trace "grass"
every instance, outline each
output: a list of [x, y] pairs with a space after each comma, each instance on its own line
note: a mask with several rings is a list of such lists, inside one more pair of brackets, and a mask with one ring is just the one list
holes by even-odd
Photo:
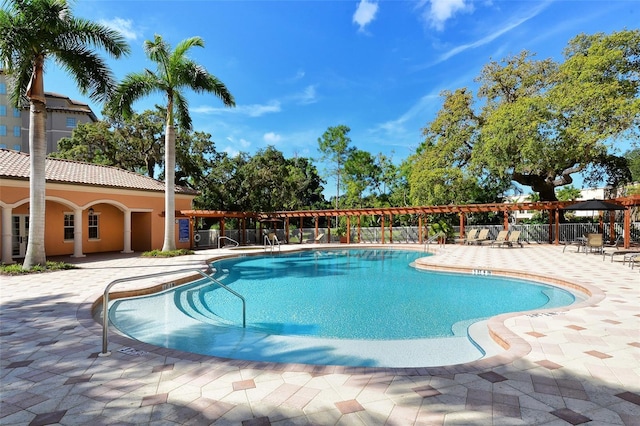
[[180, 249], [168, 251], [162, 251], [157, 249], [151, 251], [143, 252], [141, 257], [173, 257], [194, 254], [194, 251], [186, 249]]
[[46, 266], [38, 265], [34, 266], [28, 270], [23, 270], [23, 265], [19, 263], [13, 264], [0, 264], [0, 274], [5, 275], [17, 275], [35, 273], [40, 273], [60, 270], [79, 269], [76, 265], [69, 264], [64, 262], [59, 262], [47, 261]]

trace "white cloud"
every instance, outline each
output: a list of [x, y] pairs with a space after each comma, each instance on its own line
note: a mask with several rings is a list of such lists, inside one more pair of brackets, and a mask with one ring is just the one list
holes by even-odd
[[357, 7], [356, 11], [353, 16], [353, 22], [359, 25], [359, 31], [364, 31], [365, 27], [372, 21], [373, 21], [378, 10], [378, 6], [377, 2], [371, 2], [367, 0], [360, 0]]
[[281, 135], [277, 134], [273, 132], [269, 132], [263, 135], [263, 139], [266, 143], [271, 144], [276, 144], [281, 141], [282, 138]]
[[242, 138], [237, 141], [232, 137], [230, 136], [226, 138], [230, 144], [223, 148], [222, 151], [227, 153], [231, 157], [236, 157], [241, 151], [246, 152], [251, 145], [251, 143], [245, 139]]
[[430, 116], [427, 112], [431, 112], [437, 105], [438, 94], [428, 94], [423, 96], [407, 111], [397, 119], [385, 122], [379, 125], [378, 129], [385, 130], [388, 134], [392, 135], [406, 132], [404, 124], [419, 117]]
[[290, 99], [299, 104], [306, 105], [311, 104], [317, 102], [316, 89], [316, 85], [310, 85], [305, 87], [303, 91], [290, 96]]
[[132, 40], [137, 40], [138, 36], [139, 36], [138, 32], [133, 29], [133, 25], [131, 20], [119, 18], [115, 18], [111, 20], [100, 20], [99, 23], [110, 28], [119, 32], [127, 39]]
[[251, 117], [259, 117], [266, 114], [280, 112], [281, 110], [281, 105], [279, 101], [272, 101], [265, 105], [263, 104], [239, 105], [233, 108], [229, 108], [206, 106], [202, 106], [190, 108], [191, 112], [211, 115], [228, 113], [231, 114], [239, 114]]
[[473, 5], [466, 0], [429, 0], [430, 7], [425, 13], [425, 17], [431, 26], [440, 31], [444, 28], [445, 22], [458, 12], [473, 11]]

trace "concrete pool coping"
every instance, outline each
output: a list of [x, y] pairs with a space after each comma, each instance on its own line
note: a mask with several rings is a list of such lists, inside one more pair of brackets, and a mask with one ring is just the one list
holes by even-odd
[[438, 264], [455, 266], [465, 264], [475, 269], [499, 268], [528, 271], [598, 288], [604, 296], [598, 303], [557, 314], [541, 312], [504, 318], [504, 327], [529, 345], [522, 355], [488, 363], [484, 360], [474, 362], [472, 368], [457, 366], [387, 371], [372, 368], [324, 369], [302, 365], [250, 363], [168, 352], [113, 335], [111, 339], [112, 357], [99, 358], [101, 326], [82, 314], [112, 279], [147, 271], [160, 271], [200, 265], [215, 251], [175, 259], [142, 259], [134, 255], [89, 256], [85, 259], [64, 259], [79, 263], [84, 269], [44, 274], [1, 278], [2, 397], [0, 418], [3, 424], [45, 424], [45, 419], [58, 419], [61, 424], [113, 423], [132, 424], [187, 424], [191, 423], [250, 424], [306, 423], [325, 424], [578, 424], [590, 421], [601, 424], [640, 424], [640, 275], [619, 262], [602, 262], [601, 257], [562, 251], [562, 246], [525, 245], [524, 249], [494, 249], [470, 246], [447, 246], [438, 252]]

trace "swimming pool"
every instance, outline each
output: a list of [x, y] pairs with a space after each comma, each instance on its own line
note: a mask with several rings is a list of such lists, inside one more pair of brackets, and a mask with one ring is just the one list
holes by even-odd
[[469, 336], [468, 326], [500, 313], [565, 306], [576, 301], [572, 294], [562, 289], [531, 282], [483, 275], [445, 273], [417, 270], [409, 265], [416, 259], [426, 255], [421, 252], [389, 249], [316, 250], [276, 255], [238, 257], [214, 262], [215, 277], [247, 299], [247, 329], [242, 329], [241, 302], [231, 294], [209, 283], [199, 282], [154, 295], [114, 301], [110, 309], [110, 320], [122, 332], [138, 340], [164, 347], [224, 357], [260, 361], [292, 362], [316, 364], [397, 367], [446, 365], [479, 359], [486, 353]]

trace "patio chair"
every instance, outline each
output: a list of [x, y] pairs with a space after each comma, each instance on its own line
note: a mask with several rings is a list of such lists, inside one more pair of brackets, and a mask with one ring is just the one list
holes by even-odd
[[507, 239], [509, 232], [508, 230], [503, 230], [498, 233], [498, 234], [494, 240], [490, 240], [482, 242], [482, 244], [489, 244], [493, 247], [494, 245], [498, 245], [498, 246], [507, 241]]
[[459, 238], [455, 239], [455, 242], [461, 242], [465, 244], [468, 244], [470, 240], [472, 240], [476, 238], [478, 231], [478, 229], [470, 229], [466, 234], [464, 238]]
[[483, 228], [485, 229], [480, 230], [476, 238], [468, 240], [467, 244], [476, 244], [480, 245], [481, 244], [489, 239], [489, 229], [487, 228]]
[[602, 253], [604, 250], [604, 242], [603, 235], [598, 233], [590, 233], [586, 235], [586, 240], [584, 248], [585, 248], [585, 254], [592, 252]]

